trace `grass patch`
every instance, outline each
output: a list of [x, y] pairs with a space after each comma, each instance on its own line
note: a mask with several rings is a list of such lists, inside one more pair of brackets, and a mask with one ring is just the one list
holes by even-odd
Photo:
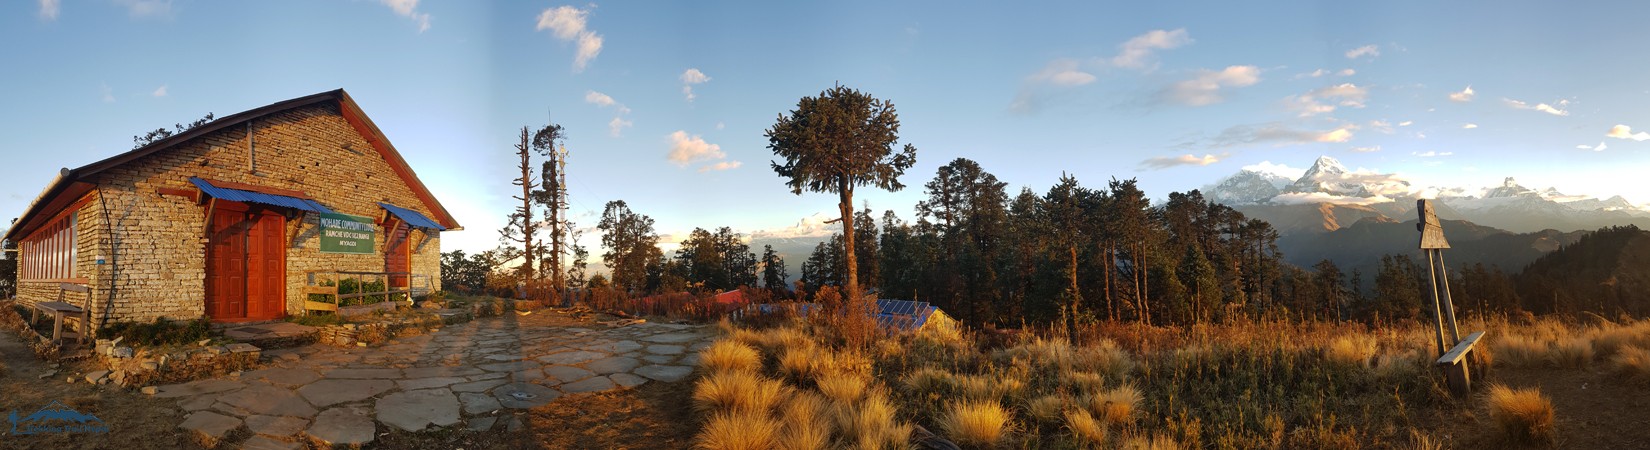
[[765, 412], [755, 411], [733, 411], [714, 414], [699, 435], [695, 448], [707, 450], [767, 450], [776, 448], [780, 424], [768, 416]]
[[828, 412], [827, 400], [818, 394], [810, 392], [799, 392], [789, 398], [782, 408], [779, 448], [785, 450], [821, 450], [827, 448], [830, 444], [833, 428], [832, 422]]
[[696, 409], [700, 411], [717, 412], [759, 412], [765, 414], [779, 404], [787, 392], [785, 386], [780, 381], [768, 379], [752, 371], [737, 370], [715, 371], [702, 379], [695, 387], [693, 397]]
[[1011, 417], [1010, 413], [995, 401], [964, 400], [952, 403], [941, 422], [941, 427], [950, 437], [956, 443], [966, 447], [984, 448], [993, 447], [1000, 443], [1006, 435]]
[[715, 342], [701, 352], [699, 366], [706, 371], [712, 373], [727, 371], [733, 371], [756, 372], [762, 368], [761, 357], [757, 350], [735, 339], [725, 339]]
[[1640, 385], [1650, 385], [1650, 350], [1634, 346], [1621, 347], [1611, 359], [1611, 367], [1619, 375]]
[[193, 344], [201, 340], [214, 338], [210, 321], [204, 317], [195, 320], [176, 322], [169, 321], [162, 317], [158, 317], [152, 322], [147, 323], [133, 322], [117, 322], [106, 325], [97, 335], [107, 339], [122, 338], [122, 344], [152, 346], [171, 346]]
[[1513, 389], [1497, 384], [1491, 386], [1486, 397], [1490, 415], [1505, 439], [1513, 442], [1528, 443], [1551, 443], [1554, 438], [1554, 413], [1551, 401], [1536, 388]]

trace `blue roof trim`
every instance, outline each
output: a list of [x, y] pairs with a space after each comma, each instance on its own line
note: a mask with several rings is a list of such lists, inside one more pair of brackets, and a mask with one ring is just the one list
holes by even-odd
[[411, 226], [415, 227], [445, 231], [446, 228], [437, 223], [416, 211], [400, 207], [382, 202], [377, 203], [387, 211], [399, 218]]
[[312, 200], [302, 199], [293, 197], [234, 189], [215, 186], [203, 179], [196, 177], [190, 177], [189, 180], [205, 194], [214, 198], [231, 201], [255, 203], [267, 205], [321, 213], [331, 213], [334, 212]]

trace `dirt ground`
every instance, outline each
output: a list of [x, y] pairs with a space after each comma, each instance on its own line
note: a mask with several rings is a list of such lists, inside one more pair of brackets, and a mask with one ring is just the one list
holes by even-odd
[[[674, 383], [651, 382], [636, 388], [593, 394], [567, 396], [542, 407], [516, 413], [523, 427], [518, 431], [470, 432], [461, 426], [450, 429], [410, 433], [379, 426], [377, 439], [365, 449], [516, 449], [520, 448], [689, 449], [697, 426], [690, 409], [693, 379]], [[64, 383], [65, 378], [93, 369], [88, 362], [63, 363], [50, 378], [40, 379], [39, 375], [55, 368], [41, 361], [14, 335], [0, 332], [0, 391], [0, 416], [14, 411], [22, 418], [55, 400], [78, 412], [98, 416], [111, 430], [107, 433], [10, 436], [11, 423], [0, 423], [0, 449], [202, 449], [191, 437], [176, 428], [185, 415], [174, 401], [150, 398], [136, 391], [84, 383]], [[591, 326], [600, 321], [616, 319], [608, 316], [558, 318], [553, 321], [559, 326]], [[239, 444], [225, 444], [223, 448], [239, 448]], [[225, 442], [241, 442], [240, 438], [229, 438]]]
[[1496, 368], [1485, 376], [1474, 380], [1474, 398], [1471, 411], [1464, 411], [1458, 416], [1455, 425], [1444, 429], [1446, 433], [1454, 434], [1458, 440], [1452, 440], [1450, 448], [1521, 448], [1515, 444], [1503, 441], [1484, 407], [1484, 393], [1490, 383], [1500, 383], [1515, 388], [1536, 387], [1552, 400], [1555, 413], [1556, 442], [1551, 448], [1572, 449], [1621, 449], [1650, 448], [1650, 386], [1637, 385], [1621, 379], [1597, 364], [1592, 368], [1579, 370], [1539, 368]]

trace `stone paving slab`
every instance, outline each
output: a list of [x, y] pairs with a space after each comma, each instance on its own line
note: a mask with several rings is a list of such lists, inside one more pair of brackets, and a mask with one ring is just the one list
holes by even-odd
[[550, 377], [561, 383], [573, 382], [597, 375], [589, 370], [582, 368], [570, 366], [547, 366], [543, 371]]
[[248, 430], [255, 434], [282, 437], [292, 436], [302, 431], [309, 425], [309, 421], [302, 418], [253, 415], [246, 418], [244, 422]]
[[316, 372], [311, 370], [292, 368], [270, 368], [243, 372], [240, 378], [241, 380], [262, 381], [276, 385], [297, 387], [313, 382], [322, 377]]
[[582, 381], [566, 384], [559, 387], [562, 391], [570, 394], [581, 393], [599, 392], [611, 389], [617, 385], [606, 377], [592, 377]]
[[244, 450], [301, 450], [305, 448], [302, 443], [276, 440], [265, 436], [254, 436], [243, 443], [241, 449]]
[[186, 383], [163, 386], [158, 387], [156, 398], [173, 398], [220, 392], [243, 388], [246, 384], [238, 381], [222, 379], [207, 379]]
[[431, 378], [422, 378], [399, 380], [396, 381], [397, 386], [402, 390], [413, 390], [447, 386], [468, 381], [466, 378], [458, 377], [433, 377]]
[[379, 379], [325, 379], [299, 388], [297, 392], [315, 406], [324, 407], [342, 403], [347, 403], [367, 399], [388, 391], [397, 386], [395, 381]]
[[400, 378], [402, 374], [400, 369], [392, 368], [346, 368], [342, 369], [334, 369], [323, 374], [323, 377], [337, 379], [391, 379]]
[[206, 411], [191, 413], [179, 427], [180, 428], [192, 432], [205, 444], [209, 446], [215, 445], [218, 441], [242, 426], [242, 421], [236, 418]]
[[662, 365], [647, 365], [632, 371], [637, 375], [643, 376], [654, 380], [666, 382], [674, 382], [679, 381], [687, 377], [691, 372], [693, 368], [686, 366]]
[[314, 417], [317, 411], [295, 391], [268, 385], [261, 384], [252, 386], [218, 397], [219, 402], [244, 410], [250, 414], [269, 415], [275, 416]]
[[528, 409], [544, 405], [560, 397], [560, 392], [540, 385], [529, 383], [512, 383], [493, 389], [492, 393], [503, 407], [517, 409]]
[[375, 407], [379, 422], [409, 431], [419, 431], [430, 425], [441, 427], [457, 424], [460, 420], [459, 403], [454, 394], [445, 388], [407, 391], [388, 395], [378, 401]]
[[344, 406], [326, 410], [317, 415], [315, 421], [305, 433], [309, 437], [329, 446], [358, 446], [372, 442], [375, 437], [375, 424], [370, 412], [367, 408], [358, 406]]

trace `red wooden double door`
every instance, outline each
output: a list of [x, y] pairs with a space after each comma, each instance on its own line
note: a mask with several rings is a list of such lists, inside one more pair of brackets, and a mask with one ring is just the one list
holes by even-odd
[[286, 309], [285, 216], [277, 212], [242, 203], [219, 200], [211, 210], [207, 253], [206, 312], [211, 320], [219, 322], [237, 322], [271, 320], [283, 317]]

